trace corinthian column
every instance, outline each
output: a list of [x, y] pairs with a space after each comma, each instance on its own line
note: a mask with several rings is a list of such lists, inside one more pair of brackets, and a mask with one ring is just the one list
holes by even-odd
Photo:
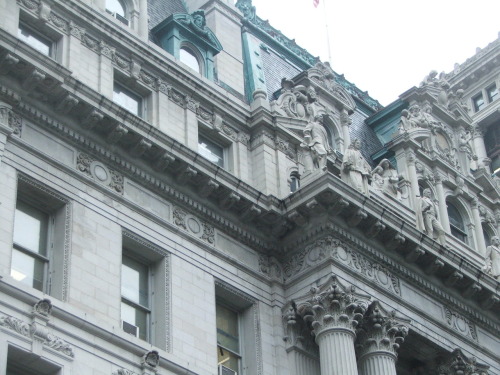
[[312, 296], [308, 301], [298, 306], [298, 313], [310, 327], [319, 347], [320, 357], [320, 367], [321, 375], [358, 375], [354, 343], [355, 335], [355, 328], [361, 320], [367, 307], [369, 297], [356, 294], [354, 286], [344, 287], [334, 275], [329, 282], [320, 287], [311, 288]]
[[478, 167], [486, 169], [489, 173], [489, 166], [492, 160], [488, 158], [484, 141], [484, 137], [483, 132], [479, 126], [480, 125], [474, 124], [472, 133], [473, 139], [473, 143], [476, 154], [478, 158]]
[[360, 375], [396, 375], [396, 368], [397, 350], [404, 339], [408, 332], [408, 328], [401, 319], [396, 319], [394, 311], [387, 313], [380, 305], [378, 301], [374, 301], [369, 307], [358, 332], [358, 343], [357, 347], [359, 356], [359, 367]]

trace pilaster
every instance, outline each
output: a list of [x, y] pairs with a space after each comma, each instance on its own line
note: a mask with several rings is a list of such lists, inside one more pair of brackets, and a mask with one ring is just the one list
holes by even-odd
[[438, 172], [434, 172], [434, 178], [436, 191], [438, 202], [439, 216], [439, 220], [443, 227], [446, 232], [450, 234], [450, 227], [447, 210], [446, 199], [443, 186], [442, 177]]
[[474, 124], [472, 133], [473, 143], [478, 160], [478, 168], [482, 168], [486, 169], [489, 174], [490, 172], [489, 165], [491, 161], [487, 156], [486, 148], [484, 141], [484, 135], [478, 124]]
[[481, 255], [485, 255], [486, 251], [486, 245], [483, 234], [480, 215], [479, 210], [479, 204], [478, 200], [475, 196], [471, 201], [471, 205], [474, 223], [474, 231], [476, 242], [476, 249]]

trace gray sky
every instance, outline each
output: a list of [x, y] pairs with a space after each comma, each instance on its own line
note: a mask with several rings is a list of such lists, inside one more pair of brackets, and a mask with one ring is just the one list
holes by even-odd
[[328, 24], [332, 68], [385, 105], [391, 104], [403, 92], [419, 83], [430, 70], [450, 72], [456, 63], [462, 63], [476, 53], [476, 47], [483, 48], [497, 39], [500, 28], [500, 0], [423, 0], [410, 2], [403, 0], [325, 0], [320, 0], [319, 8], [314, 8], [312, 0], [252, 0], [258, 16], [264, 20], [268, 19], [273, 27], [281, 31], [315, 56], [319, 56], [323, 62], [329, 60], [326, 26]]

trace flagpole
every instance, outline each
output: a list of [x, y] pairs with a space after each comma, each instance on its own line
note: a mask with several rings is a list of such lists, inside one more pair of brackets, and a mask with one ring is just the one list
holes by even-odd
[[327, 41], [328, 61], [330, 64], [331, 66], [332, 64], [331, 51], [330, 42], [330, 38], [329, 33], [327, 16], [326, 3], [327, 0], [322, 0], [324, 13], [325, 21], [326, 37]]

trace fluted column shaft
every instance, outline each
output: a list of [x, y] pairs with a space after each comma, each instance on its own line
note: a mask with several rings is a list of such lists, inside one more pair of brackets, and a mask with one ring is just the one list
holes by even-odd
[[326, 328], [317, 335], [316, 340], [320, 350], [320, 363], [321, 375], [358, 375], [354, 343], [355, 335], [352, 330], [343, 328]]
[[394, 354], [389, 352], [382, 351], [380, 352], [374, 352], [364, 356], [360, 360], [359, 369], [360, 375], [396, 375], [396, 358]]

